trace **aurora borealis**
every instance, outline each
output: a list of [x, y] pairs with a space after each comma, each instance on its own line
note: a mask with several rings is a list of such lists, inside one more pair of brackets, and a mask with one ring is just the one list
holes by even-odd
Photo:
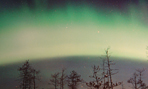
[[[104, 49], [110, 46], [111, 48], [112, 56], [129, 58], [146, 60], [146, 47], [148, 43], [147, 39], [148, 37], [147, 24], [148, 20], [147, 13], [148, 15], [147, 8], [147, 2], [143, 0], [127, 0], [119, 2], [118, 0], [103, 0], [105, 1], [100, 0], [100, 2], [96, 0], [92, 1], [88, 0], [84, 1], [83, 0], [72, 2], [74, 1], [64, 1], [56, 0], [52, 2], [52, 0], [45, 0], [42, 4], [40, 0], [32, 0], [26, 2], [22, 0], [19, 1], [15, 0], [11, 0], [15, 2], [10, 2], [7, 0], [2, 0], [0, 14], [0, 58], [1, 60], [0, 65], [12, 63], [28, 59], [32, 60], [33, 59], [47, 58], [54, 57], [70, 56], [89, 55], [100, 55], [104, 54]], [[46, 2], [51, 1], [50, 4]]]
[[47, 82], [49, 80], [50, 74], [62, 70], [59, 68], [66, 67], [67, 69], [67, 75], [71, 70], [75, 70], [82, 75], [82, 76], [87, 82], [89, 79], [88, 75], [92, 73], [91, 68], [92, 65], [99, 65], [102, 63], [100, 57], [105, 54], [105, 49], [108, 47], [112, 48], [109, 51], [111, 56], [111, 60], [115, 61], [116, 65], [114, 67], [119, 69], [119, 73], [115, 76], [113, 76], [115, 82], [118, 81], [123, 81], [125, 85], [125, 88], [129, 89], [129, 85], [127, 84], [127, 80], [131, 77], [135, 70], [136, 69], [145, 68], [144, 82], [148, 83], [147, 78], [148, 71], [147, 67], [148, 51], [146, 49], [148, 45], [148, 0], [0, 0], [0, 88], [5, 89], [13, 89], [20, 85], [16, 80], [18, 76], [17, 68], [22, 65], [24, 61], [29, 60], [33, 67], [37, 69], [41, 70], [41, 75], [43, 79], [42, 83], [38, 83], [39, 88], [49, 89], [50, 88]]

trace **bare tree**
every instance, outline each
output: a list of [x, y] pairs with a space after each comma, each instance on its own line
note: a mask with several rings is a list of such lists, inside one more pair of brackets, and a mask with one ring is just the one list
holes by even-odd
[[[93, 76], [89, 76], [90, 78], [94, 78], [92, 79], [94, 80], [88, 83], [85, 84], [89, 87], [92, 87], [96, 89], [101, 89], [99, 88], [104, 89], [112, 89], [117, 86], [121, 85], [123, 83], [119, 82], [113, 83], [112, 75], [114, 75], [118, 73], [118, 69], [114, 69], [110, 67], [113, 65], [115, 65], [115, 64], [114, 62], [110, 60], [109, 50], [110, 48], [108, 47], [105, 51], [106, 55], [105, 53], [105, 58], [100, 58], [104, 60], [103, 61], [102, 68], [98, 68], [100, 67], [98, 66], [99, 67], [93, 66]], [[101, 71], [99, 76], [99, 73], [100, 69], [102, 71], [102, 73]], [[103, 76], [100, 76], [101, 74]]]
[[143, 73], [143, 72], [146, 70], [142, 69], [143, 70], [140, 69], [136, 70], [136, 72], [132, 75], [134, 76], [130, 78], [127, 82], [132, 84], [133, 88], [134, 89], [148, 89], [148, 85], [147, 87], [146, 85], [143, 81], [142, 79]]
[[[102, 72], [102, 78], [103, 78], [103, 89], [105, 89], [105, 86], [106, 84], [105, 83], [106, 83], [106, 81], [105, 78], [108, 76], [106, 74], [105, 71], [106, 69], [105, 69], [105, 59], [103, 59], [103, 63], [102, 66], [104, 67], [102, 68], [103, 72]], [[108, 84], [108, 83], [107, 83]], [[108, 86], [108, 85], [107, 86]]]
[[36, 89], [36, 80], [40, 80], [39, 76], [37, 75], [41, 72], [38, 70], [32, 69], [31, 72], [32, 70], [32, 75], [33, 85], [33, 89]]
[[18, 71], [20, 72], [19, 76], [20, 80], [19, 78], [20, 82], [20, 87], [23, 89], [32, 89], [33, 86], [33, 89], [36, 89], [36, 85], [35, 87], [36, 83], [35, 81], [38, 77], [37, 76], [39, 73], [39, 71], [37, 71], [31, 67], [30, 63], [29, 65], [29, 60], [27, 60], [23, 65], [22, 67], [19, 67]]
[[29, 60], [28, 60], [23, 64], [24, 65], [17, 70], [20, 72], [19, 76], [20, 84], [20, 88], [23, 89], [31, 89], [32, 81], [32, 74], [31, 67], [29, 63]]
[[[105, 54], [105, 59], [103, 61], [103, 70], [104, 78], [103, 89], [112, 89], [117, 86], [122, 84], [120, 83], [122, 82], [113, 83], [112, 75], [114, 75], [118, 73], [118, 71], [117, 70], [119, 69], [114, 69], [110, 67], [113, 65], [115, 65], [115, 63], [114, 62], [110, 60], [110, 56], [109, 51], [110, 48], [109, 47], [105, 50], [106, 56]], [[106, 69], [105, 67], [106, 65]], [[105, 71], [107, 72], [104, 72]]]
[[102, 84], [102, 80], [101, 82], [102, 78], [100, 78], [98, 73], [100, 70], [99, 66], [96, 67], [95, 65], [91, 68], [93, 68], [93, 75], [92, 76], [88, 76], [94, 80], [92, 81], [91, 81], [88, 83], [86, 83], [87, 86], [91, 88], [100, 89], [100, 88]]
[[65, 73], [65, 69], [62, 69], [61, 75], [59, 79], [60, 79], [59, 85], [60, 83], [60, 89], [64, 89], [64, 85], [66, 84], [67, 75]]
[[59, 73], [54, 73], [56, 74], [52, 74], [51, 77], [51, 78], [48, 84], [51, 85], [53, 85], [55, 89], [57, 89], [57, 88], [59, 84]]
[[79, 76], [77, 72], [73, 70], [68, 77], [68, 87], [72, 89], [77, 89], [77, 87], [79, 84], [80, 83], [83, 81], [80, 77], [82, 76], [80, 74]]

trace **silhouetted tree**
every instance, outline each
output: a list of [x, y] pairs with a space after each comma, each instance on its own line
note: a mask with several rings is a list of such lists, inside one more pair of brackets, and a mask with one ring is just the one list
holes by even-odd
[[56, 74], [51, 74], [51, 78], [48, 84], [51, 85], [52, 85], [56, 88], [54, 89], [58, 89], [57, 88], [59, 84], [59, 73], [54, 73]]
[[65, 69], [62, 69], [61, 75], [59, 79], [60, 89], [64, 89], [64, 85], [66, 84], [67, 75], [65, 73]]
[[21, 73], [19, 74], [20, 82], [20, 88], [23, 89], [31, 89], [32, 81], [32, 74], [31, 67], [29, 63], [29, 60], [27, 60], [22, 67], [21, 67], [17, 70]]
[[86, 83], [87, 86], [91, 88], [97, 89], [101, 89], [100, 88], [102, 84], [102, 80], [101, 82], [102, 78], [99, 77], [98, 73], [100, 70], [99, 66], [96, 67], [95, 65], [91, 68], [93, 68], [93, 75], [92, 76], [88, 76], [94, 80], [92, 81], [91, 81], [88, 83]]
[[105, 58], [100, 57], [102, 58], [100, 59], [104, 59], [101, 61], [103, 61], [102, 66], [102, 68], [100, 68], [102, 71], [102, 75], [101, 73], [103, 80], [102, 85], [102, 89], [106, 89], [109, 88], [109, 75], [108, 77], [109, 73], [108, 75], [108, 69], [106, 56], [105, 54]]
[[[103, 59], [103, 63], [102, 66], [104, 67], [102, 68], [103, 72], [102, 72], [102, 78], [103, 78], [103, 89], [105, 89], [106, 86], [106, 81], [105, 78], [108, 76], [106, 74], [105, 71], [106, 71], [106, 68], [105, 68], [105, 59]], [[108, 83], [107, 84], [108, 84]], [[108, 86], [108, 85], [107, 85]]]
[[29, 63], [29, 60], [27, 60], [25, 64], [24, 62], [24, 65], [17, 70], [20, 72], [19, 79], [20, 77], [20, 87], [23, 89], [31, 89], [32, 80], [30, 79], [32, 78], [31, 71], [31, 67]]
[[31, 72], [32, 70], [32, 75], [33, 85], [33, 89], [36, 89], [36, 80], [40, 80], [39, 76], [37, 75], [41, 72], [38, 70], [32, 69]]
[[141, 69], [137, 70], [136, 71], [133, 75], [134, 76], [130, 78], [127, 82], [132, 84], [133, 88], [134, 89], [148, 89], [148, 85], [147, 87], [146, 85], [143, 81], [142, 78], [143, 74], [142, 74], [145, 70], [144, 69], [140, 70]]
[[[112, 75], [114, 75], [118, 73], [118, 71], [117, 70], [119, 69], [114, 69], [110, 67], [113, 65], [115, 65], [115, 63], [114, 62], [110, 60], [109, 50], [110, 48], [109, 47], [105, 50], [106, 56], [105, 54], [105, 59], [103, 61], [103, 70], [104, 78], [103, 89], [112, 89], [117, 86], [122, 84], [120, 83], [122, 82], [113, 83]], [[106, 65], [106, 69], [105, 67]], [[105, 71], [107, 72], [104, 72]]]
[[76, 72], [73, 70], [68, 77], [68, 87], [72, 89], [77, 89], [78, 84], [83, 81], [80, 77], [82, 76], [80, 75], [78, 75], [77, 72]]
[[21, 73], [19, 75], [20, 80], [19, 78], [20, 82], [20, 87], [23, 89], [32, 89], [32, 85], [33, 87], [33, 89], [36, 89], [36, 85], [35, 87], [36, 83], [35, 80], [39, 77], [37, 76], [39, 73], [39, 71], [37, 71], [31, 67], [30, 63], [29, 65], [29, 60], [28, 60], [23, 64], [24, 65], [17, 70]]

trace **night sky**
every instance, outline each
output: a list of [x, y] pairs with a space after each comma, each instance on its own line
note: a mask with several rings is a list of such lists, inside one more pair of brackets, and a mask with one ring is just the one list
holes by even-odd
[[138, 62], [147, 60], [146, 48], [148, 44], [148, 0], [0, 0], [0, 66], [3, 66], [19, 62], [23, 62], [26, 60], [41, 61], [42, 59], [49, 58], [49, 60], [56, 57], [60, 58], [64, 57], [77, 56], [100, 56], [104, 54], [104, 50], [109, 46], [112, 57], [116, 57], [123, 59], [125, 58], [134, 61]]
[[148, 37], [147, 32], [148, 34], [147, 27], [148, 18], [147, 16], [148, 12], [147, 10], [148, 8], [146, 0], [85, 0], [27, 0], [1, 0], [0, 7], [0, 40], [0, 58], [1, 60], [0, 65], [24, 60], [28, 59], [47, 58], [52, 57], [82, 55], [101, 55], [104, 53], [104, 49], [109, 46], [113, 49], [111, 51], [115, 57], [137, 58], [146, 59], [146, 47], [148, 43], [147, 39]]

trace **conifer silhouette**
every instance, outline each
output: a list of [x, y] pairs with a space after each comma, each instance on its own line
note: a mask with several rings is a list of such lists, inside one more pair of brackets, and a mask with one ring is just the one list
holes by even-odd
[[62, 69], [61, 75], [59, 79], [60, 89], [64, 89], [64, 85], [65, 85], [67, 81], [66, 82], [67, 76], [65, 73], [65, 69]]
[[112, 89], [117, 86], [121, 85], [123, 83], [119, 82], [113, 83], [112, 75], [114, 75], [118, 73], [118, 71], [117, 70], [119, 69], [114, 69], [110, 67], [113, 65], [115, 65], [115, 63], [114, 62], [110, 60], [110, 56], [109, 51], [110, 47], [108, 47], [105, 51], [106, 55], [105, 56], [105, 60], [106, 70], [107, 70], [104, 76], [104, 79], [107, 79], [107, 81], [105, 81], [103, 85], [104, 85], [104, 88], [102, 89]]
[[38, 78], [39, 79], [37, 76], [39, 73], [39, 71], [37, 71], [31, 67], [30, 63], [29, 65], [29, 60], [28, 60], [21, 66], [23, 67], [19, 67], [18, 70], [20, 72], [19, 76], [20, 84], [20, 88], [23, 89], [32, 89], [33, 86], [33, 89], [36, 89], [36, 84], [35, 80]]
[[143, 69], [140, 69], [136, 70], [136, 72], [132, 75], [134, 76], [130, 78], [127, 82], [131, 84], [132, 84], [133, 88], [134, 89], [148, 89], [148, 85], [147, 87], [146, 85], [143, 81], [142, 79], [143, 73], [145, 70]]
[[77, 72], [73, 70], [68, 77], [68, 87], [71, 89], [77, 89], [77, 88], [79, 84], [80, 83], [84, 80], [81, 79], [81, 75], [77, 75], [79, 74]]
[[55, 74], [51, 74], [51, 78], [48, 84], [51, 85], [53, 85], [55, 89], [58, 89], [59, 83], [59, 74], [61, 73], [53, 73]]
[[100, 73], [98, 73], [100, 70], [99, 66], [95, 66], [95, 65], [91, 68], [93, 68], [93, 75], [92, 76], [88, 76], [94, 80], [92, 81], [91, 81], [88, 83], [86, 83], [87, 86], [91, 88], [97, 89], [101, 89], [100, 88], [102, 84], [102, 80], [101, 82], [102, 79], [101, 76], [100, 78], [98, 74]]

